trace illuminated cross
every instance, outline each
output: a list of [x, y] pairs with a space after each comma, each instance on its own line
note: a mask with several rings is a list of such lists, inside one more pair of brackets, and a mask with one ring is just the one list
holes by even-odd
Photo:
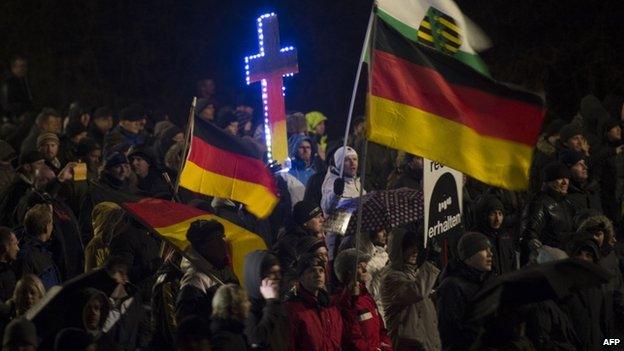
[[278, 19], [275, 13], [261, 15], [257, 20], [259, 47], [259, 54], [245, 57], [246, 81], [248, 85], [254, 82], [261, 81], [266, 143], [268, 150], [269, 161], [274, 160], [283, 164], [288, 157], [287, 137], [283, 80], [283, 76], [291, 76], [298, 72], [297, 53], [294, 47], [280, 48]]

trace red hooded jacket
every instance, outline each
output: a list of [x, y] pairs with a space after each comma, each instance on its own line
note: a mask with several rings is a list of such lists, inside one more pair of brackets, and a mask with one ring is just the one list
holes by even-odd
[[356, 296], [352, 295], [348, 288], [344, 288], [335, 295], [336, 303], [342, 312], [345, 329], [345, 341], [343, 350], [372, 351], [382, 350], [383, 351], [392, 351], [392, 344], [391, 340], [387, 334], [383, 320], [380, 315], [376, 304], [373, 298], [363, 285], [360, 284], [360, 294]]
[[291, 343], [290, 350], [305, 351], [336, 351], [341, 350], [341, 346], [343, 342], [343, 323], [341, 314], [339, 309], [331, 302], [327, 292], [320, 290], [317, 298], [299, 286], [296, 295], [291, 296], [284, 305], [288, 315], [290, 324], [290, 336]]

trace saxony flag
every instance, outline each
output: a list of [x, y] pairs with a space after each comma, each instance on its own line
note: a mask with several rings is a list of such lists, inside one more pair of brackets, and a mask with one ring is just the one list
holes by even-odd
[[[439, 9], [426, 5], [434, 2], [421, 1], [428, 15], [421, 16], [418, 32], [414, 32], [417, 40], [410, 39], [396, 29], [397, 24], [386, 22], [380, 11], [374, 23], [369, 80], [367, 128], [368, 140], [443, 163], [483, 182], [508, 189], [523, 189], [527, 187], [533, 147], [536, 142], [545, 111], [542, 100], [538, 96], [495, 81], [457, 55], [464, 49], [469, 50], [462, 37], [461, 20], [453, 16], [456, 12], [445, 13]], [[414, 1], [395, 1], [394, 14], [402, 4], [414, 4]], [[446, 38], [439, 43], [439, 37]], [[453, 3], [446, 0], [442, 3]]]

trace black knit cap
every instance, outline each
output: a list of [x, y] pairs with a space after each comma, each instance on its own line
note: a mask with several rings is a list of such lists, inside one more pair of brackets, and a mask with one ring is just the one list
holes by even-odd
[[584, 159], [584, 155], [580, 152], [571, 149], [567, 149], [567, 150], [562, 151], [559, 157], [559, 158], [564, 165], [568, 167], [572, 167], [573, 166], [581, 160]]
[[45, 160], [45, 156], [40, 152], [35, 150], [36, 151], [29, 151], [20, 155], [19, 158], [19, 165], [22, 166], [36, 162], [41, 160]]
[[133, 148], [130, 152], [127, 159], [131, 160], [135, 157], [139, 157], [145, 160], [151, 166], [155, 166], [156, 164], [156, 160], [157, 160], [156, 156], [150, 148], [146, 147], [140, 147], [136, 148]]
[[112, 116], [112, 110], [109, 108], [105, 106], [97, 108], [93, 114], [93, 118], [95, 119], [106, 118], [110, 116]]
[[318, 256], [314, 254], [304, 254], [297, 260], [295, 272], [297, 277], [300, 277], [308, 268], [315, 267], [320, 267], [325, 268], [325, 261]]
[[292, 212], [293, 219], [297, 224], [302, 225], [311, 219], [322, 213], [322, 210], [315, 204], [311, 202], [303, 200], [294, 205], [293, 210], [293, 214]]
[[461, 261], [468, 259], [480, 251], [487, 249], [492, 247], [492, 246], [488, 238], [483, 234], [476, 232], [466, 232], [460, 239], [458, 245], [458, 249], [459, 257]]
[[613, 128], [617, 126], [619, 126], [619, 122], [617, 120], [610, 118], [604, 122], [603, 127], [604, 132], [608, 132]]
[[545, 166], [542, 172], [544, 182], [549, 182], [564, 178], [571, 179], [571, 173], [568, 167], [560, 162], [556, 161], [550, 163]]
[[481, 212], [486, 215], [498, 210], [504, 211], [504, 206], [501, 201], [497, 196], [491, 195], [486, 195], [479, 201], [479, 208]]
[[189, 242], [194, 246], [198, 244], [200, 245], [216, 238], [224, 238], [224, 229], [223, 225], [219, 222], [215, 220], [197, 220], [192, 222], [187, 232], [186, 237]]

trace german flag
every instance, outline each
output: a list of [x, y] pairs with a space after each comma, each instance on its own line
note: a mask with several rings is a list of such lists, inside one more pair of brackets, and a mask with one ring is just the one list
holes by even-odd
[[480, 73], [446, 53], [407, 39], [378, 17], [375, 21], [369, 84], [367, 129], [369, 140], [443, 163], [483, 182], [508, 189], [525, 189], [528, 185], [528, 178], [533, 148], [536, 142], [545, 111], [542, 100], [538, 96], [495, 81]]
[[278, 200], [275, 182], [273, 177], [261, 159], [261, 156], [252, 143], [239, 137], [230, 135], [212, 124], [199, 119], [195, 119], [190, 150], [179, 179], [179, 185], [193, 192], [213, 196], [230, 199], [245, 204], [249, 212], [260, 218], [265, 218], [271, 213]]
[[261, 237], [220, 217], [187, 205], [159, 199], [147, 198], [134, 202], [124, 202], [120, 204], [134, 217], [153, 232], [175, 247], [183, 253], [187, 251], [189, 243], [186, 239], [186, 233], [192, 222], [202, 219], [209, 220], [215, 220], [223, 224], [225, 231], [225, 238], [227, 242], [233, 270], [242, 283], [244, 276], [244, 257], [250, 252], [256, 250], [266, 250], [266, 245]]

